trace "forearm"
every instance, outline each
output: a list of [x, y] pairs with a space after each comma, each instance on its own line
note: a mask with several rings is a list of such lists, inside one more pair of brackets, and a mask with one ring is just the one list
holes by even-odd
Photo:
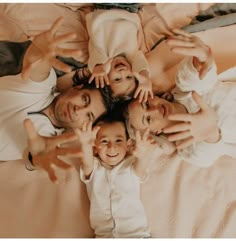
[[141, 159], [143, 160], [137, 159], [133, 165], [133, 168], [135, 173], [138, 177], [143, 178], [147, 175], [147, 171], [148, 163], [149, 160]]
[[93, 150], [91, 146], [92, 145], [82, 145], [82, 148], [81, 148], [83, 155], [81, 165], [81, 169], [82, 169], [84, 174], [86, 178], [90, 178], [89, 177], [91, 174], [93, 170], [94, 166], [94, 161]]
[[57, 89], [59, 92], [63, 92], [68, 89], [72, 87], [73, 87], [74, 83], [73, 81], [73, 77], [75, 73], [75, 71], [74, 71], [72, 72], [71, 72], [62, 76], [57, 79]]

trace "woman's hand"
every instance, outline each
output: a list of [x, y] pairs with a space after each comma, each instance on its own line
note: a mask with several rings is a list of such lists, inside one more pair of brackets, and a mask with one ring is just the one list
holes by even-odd
[[213, 108], [209, 107], [195, 91], [192, 95], [197, 104], [199, 105], [200, 109], [197, 113], [191, 114], [175, 114], [169, 115], [168, 119], [175, 121], [180, 121], [180, 123], [166, 128], [164, 129], [164, 133], [176, 133], [169, 135], [168, 140], [171, 141], [181, 141], [177, 146], [178, 149], [184, 148], [188, 146], [197, 141], [204, 141], [212, 143], [219, 141], [220, 137], [220, 133], [217, 124], [217, 116]]
[[193, 56], [193, 63], [194, 67], [198, 70], [200, 79], [203, 79], [209, 70], [212, 66], [213, 60], [211, 49], [203, 42], [196, 36], [178, 29], [173, 30], [173, 31], [176, 35], [169, 36], [166, 42], [170, 47], [173, 52], [181, 54], [187, 56]]
[[24, 80], [28, 79], [33, 72], [32, 69], [38, 65], [40, 66], [44, 63], [51, 68], [51, 65], [57, 69], [67, 73], [71, 71], [70, 67], [62, 62], [56, 59], [56, 56], [71, 57], [79, 57], [82, 52], [77, 49], [66, 49], [58, 47], [58, 45], [72, 40], [76, 37], [76, 33], [70, 33], [59, 36], [55, 36], [56, 33], [63, 20], [62, 16], [55, 21], [50, 29], [42, 33], [35, 36], [31, 44], [27, 50], [24, 58], [23, 65], [22, 73], [21, 75]]
[[58, 147], [59, 145], [71, 142], [77, 140], [78, 137], [74, 134], [69, 133], [58, 136], [52, 137], [45, 137], [41, 136], [37, 133], [31, 120], [29, 119], [25, 119], [24, 124], [28, 139], [28, 148], [33, 158], [33, 165], [40, 168], [44, 169], [48, 173], [49, 177], [52, 182], [56, 182], [57, 178], [53, 169], [51, 164], [53, 164], [65, 170], [71, 167], [70, 165], [64, 162], [58, 158], [58, 156], [79, 157], [81, 156], [81, 151], [77, 148], [64, 148]]

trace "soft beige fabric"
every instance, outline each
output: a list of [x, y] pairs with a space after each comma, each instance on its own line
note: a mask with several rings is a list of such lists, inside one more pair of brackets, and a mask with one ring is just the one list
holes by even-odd
[[[142, 185], [142, 197], [152, 232], [152, 237], [236, 237], [236, 187], [235, 183], [236, 173], [236, 160], [228, 157], [223, 157], [207, 169], [200, 169], [182, 161], [172, 160], [156, 160], [152, 165], [149, 181]], [[93, 233], [89, 225], [88, 211], [89, 205], [84, 184], [80, 181], [78, 172], [73, 168], [66, 176], [61, 172], [61, 184], [57, 185], [51, 184], [46, 174], [42, 171], [28, 172], [24, 167], [22, 161], [0, 162], [0, 237], [93, 237]], [[0, 4], [0, 24], [4, 17], [5, 22], [1, 27], [0, 36], [20, 41], [21, 37], [26, 37], [22, 33], [29, 35], [48, 28], [57, 16], [63, 13], [69, 23], [67, 27], [78, 28], [81, 33], [87, 33], [79, 22], [76, 15], [68, 8], [51, 4], [46, 4], [39, 6], [32, 4]], [[236, 47], [235, 42], [236, 36], [235, 25], [227, 27], [214, 29], [197, 34], [211, 46], [219, 72], [232, 66], [236, 66]], [[167, 48], [163, 42], [148, 56], [153, 67], [152, 72], [153, 79], [158, 78], [168, 87], [172, 86], [176, 67], [181, 57], [174, 56]], [[174, 5], [155, 4], [156, 7], [162, 6], [162, 13], [166, 9], [165, 15], [171, 21], [173, 14], [180, 14], [175, 19], [176, 23], [186, 16], [178, 8], [184, 5]], [[196, 4], [186, 6], [190, 12], [186, 10], [190, 15], [196, 10]], [[83, 34], [79, 36], [83, 44], [85, 38]], [[150, 17], [149, 12], [146, 12], [146, 20]]]

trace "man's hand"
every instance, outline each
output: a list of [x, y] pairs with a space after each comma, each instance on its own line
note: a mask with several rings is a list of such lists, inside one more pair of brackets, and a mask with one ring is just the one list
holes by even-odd
[[184, 148], [190, 145], [194, 142], [199, 141], [204, 141], [214, 143], [218, 141], [220, 137], [220, 133], [217, 124], [217, 117], [215, 111], [205, 103], [199, 95], [195, 92], [193, 92], [192, 95], [196, 103], [199, 105], [200, 109], [197, 113], [191, 114], [175, 114], [169, 115], [168, 119], [175, 121], [180, 121], [180, 123], [166, 128], [164, 129], [164, 133], [176, 133], [168, 136], [168, 141], [181, 141], [177, 146], [178, 149]]
[[151, 98], [153, 98], [152, 83], [150, 79], [148, 76], [141, 73], [139, 73], [135, 72], [134, 75], [136, 79], [137, 79], [139, 83], [137, 88], [134, 94], [134, 98], [139, 98], [139, 103], [144, 102], [146, 102], [148, 99], [149, 94]]
[[110, 71], [111, 67], [111, 63], [113, 59], [112, 58], [107, 61], [107, 62], [103, 64], [99, 64], [94, 67], [91, 77], [89, 79], [88, 83], [90, 84], [95, 79], [96, 88], [97, 88], [101, 87], [102, 89], [105, 85], [109, 85], [109, 82], [108, 75], [107, 75]]
[[77, 140], [78, 137], [74, 134], [69, 133], [58, 136], [52, 137], [45, 137], [41, 136], [37, 133], [31, 120], [26, 118], [24, 122], [24, 127], [26, 131], [28, 138], [28, 148], [32, 155], [33, 159], [33, 164], [37, 167], [44, 169], [48, 173], [49, 177], [52, 182], [56, 182], [57, 178], [53, 169], [51, 164], [53, 164], [63, 169], [67, 169], [71, 167], [70, 165], [60, 160], [57, 156], [80, 157], [82, 152], [77, 148], [61, 148], [57, 146], [59, 145]]
[[173, 32], [177, 35], [173, 36], [169, 36], [169, 37], [166, 41], [167, 44], [171, 47], [171, 51], [187, 56], [193, 56], [193, 64], [199, 73], [199, 79], [203, 79], [209, 70], [212, 66], [213, 60], [211, 49], [196, 36], [178, 29], [173, 30]]
[[52, 26], [49, 30], [35, 36], [31, 44], [27, 50], [24, 59], [23, 64], [22, 75], [21, 73], [22, 78], [26, 80], [30, 77], [33, 68], [40, 64], [45, 63], [50, 67], [52, 66], [59, 70], [67, 73], [71, 71], [70, 67], [62, 62], [56, 59], [56, 56], [71, 57], [78, 57], [81, 55], [81, 51], [74, 49], [66, 49], [58, 47], [58, 45], [72, 40], [76, 37], [76, 33], [70, 33], [59, 36], [55, 36], [56, 32], [63, 21], [63, 17], [60, 17], [54, 22]]

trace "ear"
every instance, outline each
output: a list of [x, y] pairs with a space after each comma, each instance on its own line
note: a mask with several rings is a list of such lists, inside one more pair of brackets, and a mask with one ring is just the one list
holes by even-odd
[[96, 156], [98, 153], [97, 147], [95, 146], [93, 146], [93, 151]]
[[130, 147], [131, 146], [133, 142], [132, 139], [129, 138], [127, 141], [127, 145], [129, 149]]

